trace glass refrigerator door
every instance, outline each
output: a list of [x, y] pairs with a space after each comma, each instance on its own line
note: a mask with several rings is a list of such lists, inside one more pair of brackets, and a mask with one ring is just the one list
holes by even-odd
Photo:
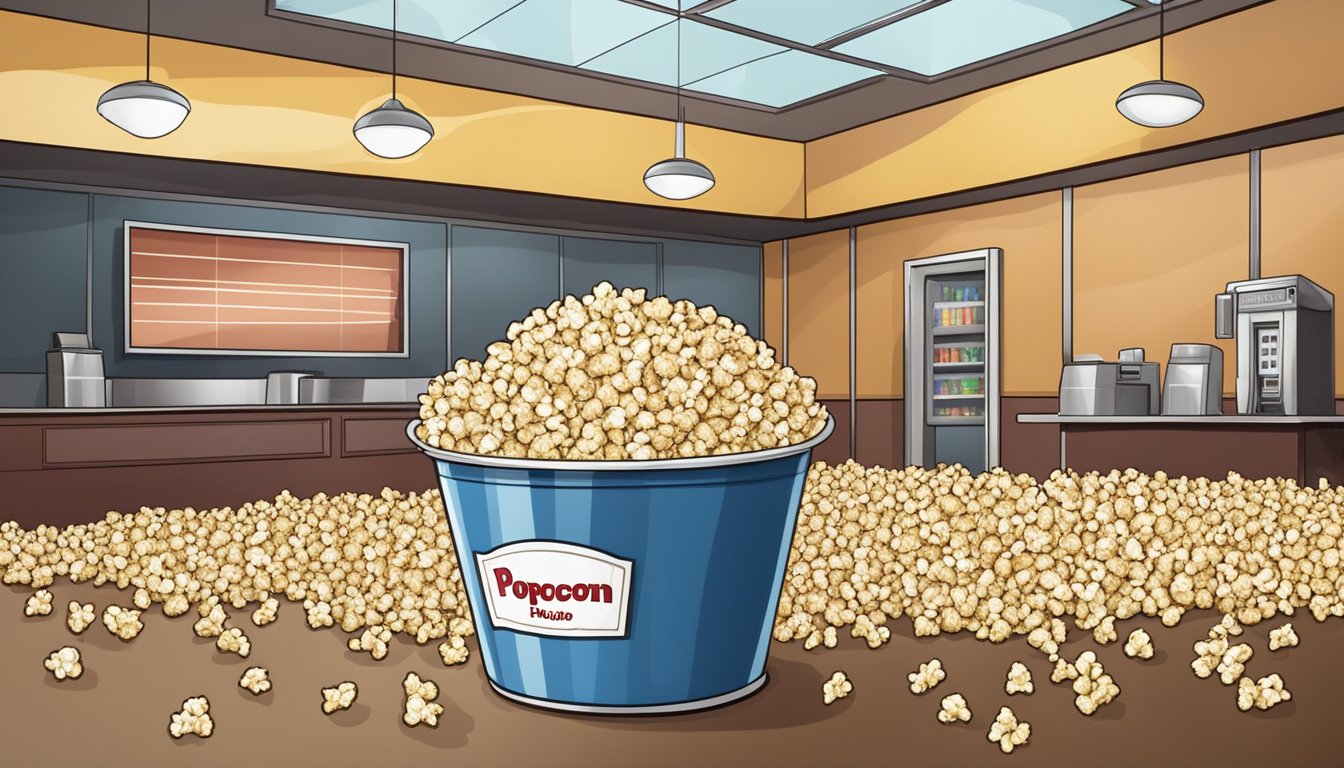
[[927, 321], [926, 358], [929, 362], [926, 381], [926, 414], [929, 425], [978, 425], [984, 423], [986, 395], [986, 323], [986, 309], [984, 272], [963, 273], [929, 277], [926, 287]]

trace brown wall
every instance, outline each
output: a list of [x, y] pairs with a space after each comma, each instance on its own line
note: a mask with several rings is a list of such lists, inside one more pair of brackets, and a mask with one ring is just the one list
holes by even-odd
[[762, 307], [764, 340], [774, 348], [778, 355], [782, 353], [783, 333], [783, 278], [782, 242], [777, 241], [763, 244], [762, 251], [763, 266], [762, 273]]
[[847, 400], [849, 396], [848, 315], [849, 309], [848, 230], [839, 230], [790, 240], [788, 265], [789, 294], [787, 304], [789, 335], [789, 363], [802, 374], [817, 379], [819, 399]]
[[1344, 396], [1344, 311], [1340, 304], [1344, 297], [1344, 135], [1307, 142], [1266, 149], [1262, 153], [1262, 274], [1266, 276], [1286, 274], [1303, 274], [1331, 291], [1336, 296], [1335, 329], [1335, 397]]
[[1214, 339], [1214, 295], [1224, 289], [1227, 282], [1247, 278], [1249, 253], [1249, 162], [1245, 154], [1077, 188], [1074, 194], [1074, 354], [1095, 353], [1114, 361], [1120, 348], [1144, 346], [1147, 359], [1166, 363], [1172, 342], [1217, 343], [1224, 351], [1224, 393], [1235, 392], [1235, 349], [1231, 340]]

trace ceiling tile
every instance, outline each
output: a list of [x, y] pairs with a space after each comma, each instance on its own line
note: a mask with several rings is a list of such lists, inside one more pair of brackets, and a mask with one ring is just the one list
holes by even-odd
[[568, 65], [577, 65], [668, 22], [668, 14], [616, 0], [526, 0], [456, 42], [463, 45]]
[[850, 30], [872, 21], [927, 1], [923, 0], [847, 0], [843, 2], [820, 0], [736, 0], [707, 12], [705, 16], [807, 45], [815, 45]]
[[687, 85], [687, 89], [780, 108], [883, 73], [875, 70], [797, 50], [787, 50]]
[[[472, 31], [514, 6], [518, 5], [524, 0], [399, 0], [397, 24], [399, 31], [428, 38], [451, 42]], [[375, 28], [392, 29], [392, 0], [275, 0], [275, 9], [327, 18]]]
[[[699, 80], [755, 59], [784, 51], [784, 47], [686, 19], [681, 30], [681, 77], [683, 84]], [[676, 21], [672, 21], [584, 64], [582, 68], [670, 86], [675, 84], [677, 41]]]

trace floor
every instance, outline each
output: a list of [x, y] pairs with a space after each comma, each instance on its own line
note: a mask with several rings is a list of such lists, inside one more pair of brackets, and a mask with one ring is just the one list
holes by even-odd
[[[965, 636], [914, 639], [908, 622], [899, 622], [891, 643], [875, 651], [843, 635], [839, 648], [804, 651], [799, 643], [771, 644], [770, 682], [759, 694], [728, 707], [687, 715], [625, 718], [559, 715], [512, 704], [490, 691], [472, 639], [473, 658], [464, 666], [444, 668], [433, 646], [398, 640], [382, 662], [346, 650], [344, 633], [306, 628], [300, 607], [284, 602], [277, 622], [259, 629], [239, 615], [253, 646], [249, 659], [221, 654], [190, 631], [195, 612], [171, 620], [152, 608], [141, 636], [125, 645], [97, 624], [75, 637], [64, 624], [67, 601], [129, 604], [129, 592], [56, 582], [54, 612], [48, 617], [26, 618], [21, 614], [28, 589], [0, 588], [0, 692], [0, 765], [33, 768], [90, 764], [105, 766], [324, 766], [446, 765], [459, 766], [830, 766], [853, 765], [985, 766], [1178, 766], [1182, 765], [1331, 767], [1344, 765], [1344, 749], [1336, 737], [1344, 707], [1344, 619], [1317, 624], [1307, 613], [1295, 617], [1301, 646], [1271, 653], [1266, 648], [1271, 621], [1248, 629], [1242, 639], [1255, 648], [1247, 674], [1281, 673], [1293, 699], [1267, 712], [1242, 713], [1235, 707], [1235, 688], [1196, 678], [1188, 668], [1192, 646], [1218, 618], [1207, 612], [1192, 614], [1174, 630], [1148, 618], [1118, 623], [1122, 640], [1136, 625], [1149, 629], [1159, 653], [1148, 663], [1125, 658], [1118, 643], [1099, 648], [1081, 631], [1063, 649], [1070, 658], [1093, 647], [1123, 692], [1089, 719], [1075, 710], [1070, 689], [1047, 681], [1052, 664], [1020, 639], [996, 646]], [[437, 729], [403, 726], [401, 679], [411, 670], [439, 684], [445, 712]], [[209, 739], [169, 737], [167, 723], [185, 697], [207, 694], [216, 729]], [[1005, 756], [985, 737], [994, 716], [1005, 703], [1033, 726], [1029, 745]], [[41, 665], [47, 653], [67, 643], [80, 649], [86, 670], [79, 680], [57, 682]], [[923, 697], [910, 694], [904, 676], [924, 660], [941, 657], [949, 677]], [[323, 716], [320, 689], [348, 679], [361, 687], [353, 709]], [[965, 694], [974, 717], [969, 724], [950, 726], [935, 721], [939, 698], [955, 691]], [[1025, 661], [1035, 680], [1035, 694], [1007, 696], [1002, 692], [1006, 671], [1013, 660]], [[254, 663], [269, 667], [274, 688], [256, 699], [236, 685], [242, 670]], [[822, 704], [821, 684], [837, 669], [854, 681], [854, 693], [829, 707]]]

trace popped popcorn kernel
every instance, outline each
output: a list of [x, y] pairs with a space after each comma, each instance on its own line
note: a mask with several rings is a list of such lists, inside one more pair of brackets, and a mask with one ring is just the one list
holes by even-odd
[[56, 680], [75, 679], [81, 676], [83, 669], [80, 652], [76, 648], [69, 646], [63, 646], [50, 654], [44, 662], [44, 667], [52, 673]]
[[837, 671], [823, 685], [823, 703], [828, 706], [839, 699], [847, 697], [854, 687], [843, 671]]

